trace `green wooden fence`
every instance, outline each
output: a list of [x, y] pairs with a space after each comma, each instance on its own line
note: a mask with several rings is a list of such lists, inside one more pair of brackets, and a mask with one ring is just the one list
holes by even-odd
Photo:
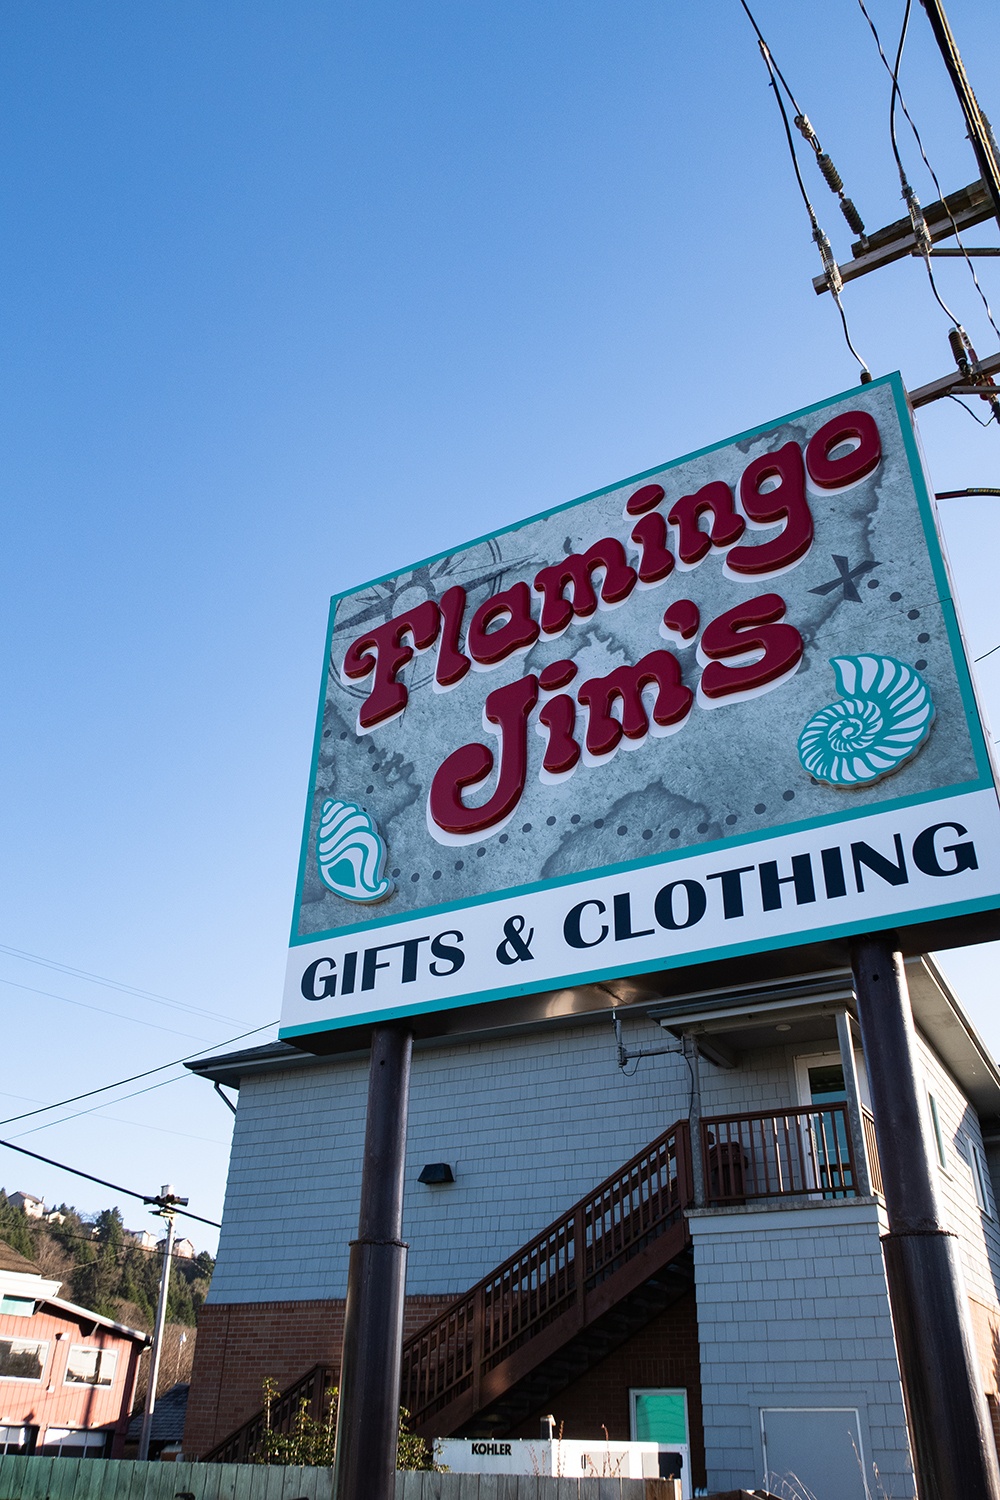
[[[0, 1455], [0, 1500], [332, 1500], [332, 1475], [330, 1469], [226, 1464], [167, 1463]], [[672, 1500], [672, 1485], [659, 1480], [579, 1479], [445, 1473], [400, 1472], [397, 1476], [396, 1500]]]

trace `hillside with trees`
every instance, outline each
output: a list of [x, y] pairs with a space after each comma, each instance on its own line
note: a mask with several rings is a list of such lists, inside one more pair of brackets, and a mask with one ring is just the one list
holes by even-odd
[[[62, 1221], [30, 1218], [0, 1190], [0, 1239], [35, 1263], [46, 1278], [62, 1282], [61, 1295], [80, 1306], [146, 1332], [152, 1331], [161, 1273], [162, 1252], [143, 1248], [126, 1232], [122, 1215], [116, 1206], [91, 1217], [85, 1216], [66, 1203], [58, 1206]], [[188, 1380], [194, 1351], [196, 1314], [205, 1300], [214, 1267], [214, 1258], [205, 1251], [192, 1259], [174, 1257], [170, 1278], [164, 1348], [158, 1389], [161, 1393], [177, 1380]], [[136, 1395], [138, 1406], [143, 1402], [146, 1363], [144, 1359]], [[161, 1221], [154, 1218], [150, 1224], [160, 1227]]]
[[[36, 1263], [45, 1276], [63, 1282], [63, 1296], [92, 1311], [144, 1329], [151, 1328], [157, 1300], [161, 1265], [161, 1252], [143, 1248], [127, 1235], [119, 1208], [106, 1209], [90, 1220], [66, 1204], [58, 1206], [63, 1222], [29, 1218], [20, 1207], [11, 1204], [0, 1189], [0, 1239]], [[208, 1289], [215, 1260], [205, 1251], [193, 1259], [175, 1258], [171, 1272], [167, 1314], [169, 1322], [193, 1326]]]

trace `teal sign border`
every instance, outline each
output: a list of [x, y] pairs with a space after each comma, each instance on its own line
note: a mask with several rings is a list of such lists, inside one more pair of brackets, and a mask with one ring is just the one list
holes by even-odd
[[[858, 392], [888, 385], [892, 391], [922, 525], [978, 771], [976, 778], [935, 791], [885, 801], [877, 810], [886, 812], [977, 791], [996, 789], [989, 746], [984, 732], [939, 539], [901, 375], [896, 371], [865, 386], [853, 388], [599, 489], [385, 574], [332, 596], [311, 763], [310, 794], [307, 798], [290, 942], [292, 948], [413, 919], [412, 911], [300, 936], [296, 929], [310, 845], [311, 789], [317, 772], [334, 624], [339, 601], [397, 575], [568, 510], [604, 495], [829, 407]], [[825, 826], [838, 826], [871, 813], [871, 808], [860, 808], [817, 818], [790, 822], [774, 829], [704, 843], [642, 860], [612, 864], [548, 881], [542, 881], [420, 909], [426, 918], [526, 894], [652, 866], [661, 866], [718, 848], [730, 850], [766, 839]], [[711, 960], [794, 947], [873, 930], [918, 924], [1000, 908], [1000, 896], [933, 907], [895, 917], [819, 928], [655, 961], [658, 969], [688, 967]], [[385, 1019], [465, 1007], [513, 996], [540, 993], [650, 971], [647, 961], [548, 979], [538, 985], [524, 984], [352, 1016], [279, 1029], [279, 1039], [371, 1024]]]

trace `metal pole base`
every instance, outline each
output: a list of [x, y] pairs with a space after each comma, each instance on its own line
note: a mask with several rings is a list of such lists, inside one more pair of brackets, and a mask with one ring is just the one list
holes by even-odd
[[998, 1494], [995, 1445], [976, 1378], [978, 1364], [971, 1342], [967, 1311], [961, 1304], [961, 1277], [955, 1236], [945, 1231], [888, 1234], [882, 1240], [897, 1348], [901, 1367], [906, 1371], [905, 1396], [921, 1500], [995, 1500]]
[[394, 1500], [407, 1246], [401, 1241], [406, 1132], [412, 1039], [411, 1033], [389, 1024], [375, 1028], [372, 1037], [358, 1235], [350, 1251], [333, 1484], [333, 1500]]
[[925, 1096], [902, 957], [891, 934], [860, 938], [853, 953], [854, 982], [873, 1106], [889, 1232], [882, 1241], [890, 1304], [919, 1500], [1000, 1500], [1000, 1475], [970, 1325], [970, 1316], [954, 1237], [944, 1229], [927, 1133]]
[[356, 1241], [351, 1244], [342, 1364], [342, 1385], [364, 1393], [364, 1403], [350, 1402], [338, 1423], [333, 1488], [337, 1500], [394, 1500], [398, 1426], [400, 1363], [404, 1310], [407, 1246], [401, 1242], [380, 1243]]

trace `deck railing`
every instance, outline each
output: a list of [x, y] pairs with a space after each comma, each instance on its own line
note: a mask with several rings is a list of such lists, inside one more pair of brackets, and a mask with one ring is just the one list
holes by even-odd
[[706, 1177], [706, 1195], [708, 1203], [739, 1204], [751, 1199], [794, 1196], [841, 1198], [857, 1196], [857, 1177], [846, 1104], [836, 1103], [821, 1107], [811, 1106], [785, 1111], [750, 1112], [702, 1120], [702, 1144]]
[[586, 1296], [586, 1292], [614, 1273], [680, 1217], [692, 1197], [688, 1124], [685, 1120], [675, 1124], [475, 1286], [404, 1345], [401, 1400], [417, 1420], [424, 1420], [472, 1388], [474, 1400], [480, 1376], [497, 1366]]
[[[528, 1343], [575, 1308], [582, 1327], [587, 1298], [662, 1235], [676, 1230], [694, 1199], [688, 1122], [678, 1121], [408, 1340], [403, 1349], [401, 1400], [418, 1428], [463, 1396], [472, 1411], [480, 1408], [480, 1384]], [[859, 1181], [845, 1103], [702, 1118], [701, 1135], [707, 1204], [736, 1205], [753, 1200], [797, 1197], [821, 1201], [857, 1197]], [[312, 1416], [322, 1418], [327, 1389], [336, 1383], [337, 1370], [318, 1364], [272, 1404], [271, 1425], [287, 1432], [304, 1396]], [[244, 1462], [253, 1455], [264, 1427], [262, 1411], [205, 1457], [207, 1461]], [[861, 1112], [871, 1191], [882, 1192], [873, 1121], [867, 1110]], [[548, 1338], [573, 1337], [571, 1320]], [[510, 1365], [500, 1378], [515, 1378]]]
[[862, 1106], [861, 1112], [863, 1132], [867, 1158], [871, 1190], [875, 1195], [883, 1196], [883, 1189], [874, 1120], [870, 1112]]

